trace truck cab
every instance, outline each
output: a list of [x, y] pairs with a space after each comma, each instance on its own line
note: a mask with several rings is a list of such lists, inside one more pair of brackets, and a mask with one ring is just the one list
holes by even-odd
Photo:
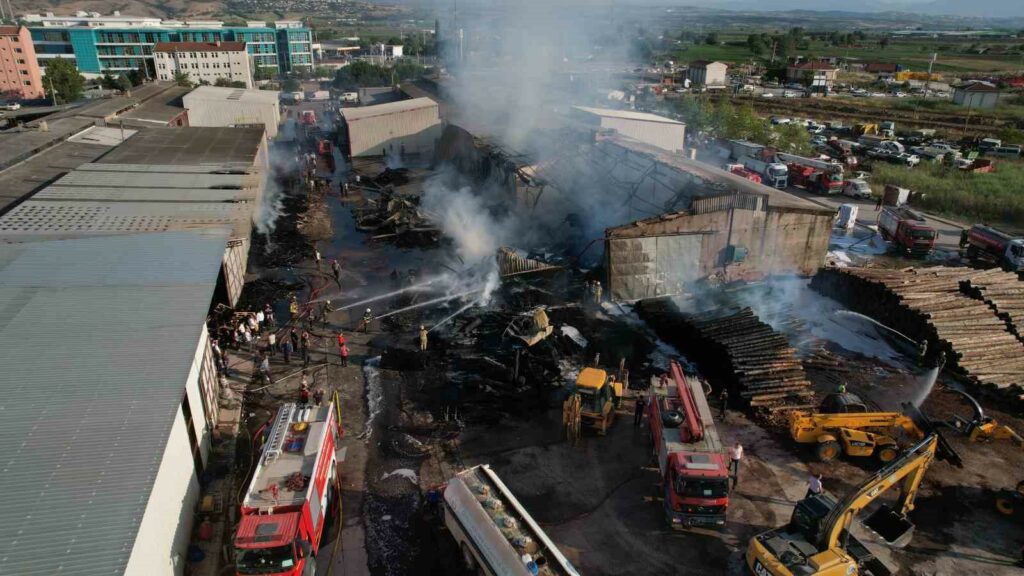
[[582, 423], [597, 430], [599, 435], [604, 435], [613, 422], [623, 391], [623, 383], [610, 378], [606, 371], [596, 368], [588, 367], [581, 370], [576, 382], [576, 391], [580, 398], [580, 418]]

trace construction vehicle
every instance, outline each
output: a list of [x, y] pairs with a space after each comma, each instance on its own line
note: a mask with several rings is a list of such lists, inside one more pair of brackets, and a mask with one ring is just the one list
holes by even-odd
[[959, 394], [972, 408], [972, 414], [970, 418], [966, 418], [958, 414], [954, 414], [952, 419], [945, 424], [966, 436], [972, 442], [989, 442], [995, 440], [1008, 440], [1020, 447], [1024, 447], [1024, 439], [1018, 433], [1008, 426], [999, 424], [995, 419], [986, 415], [977, 400], [962, 390], [950, 389], [955, 393]]
[[1006, 270], [1016, 272], [1024, 271], [1024, 238], [1007, 233], [986, 225], [975, 224], [968, 230], [962, 233], [960, 247], [965, 250], [966, 257], [972, 261], [977, 261], [983, 259], [993, 260]]
[[321, 406], [310, 406], [291, 403], [281, 406], [273, 420], [251, 481], [241, 503], [241, 518], [234, 539], [236, 574], [269, 574], [295, 576], [312, 574], [315, 567], [314, 557], [320, 547], [326, 517], [334, 513], [340, 487], [336, 454], [339, 432], [338, 419], [334, 402]]
[[824, 194], [832, 195], [841, 193], [844, 185], [844, 169], [842, 164], [829, 160], [814, 159], [786, 153], [777, 153], [777, 159], [787, 164], [787, 168], [790, 176], [791, 184], [803, 187], [808, 190]]
[[956, 466], [962, 466], [959, 457], [937, 432], [929, 430], [928, 435], [898, 458], [865, 479], [853, 491], [838, 499], [826, 493], [810, 495], [797, 503], [787, 525], [758, 534], [749, 541], [746, 557], [747, 566], [756, 576], [853, 576], [859, 574], [875, 576], [888, 576], [893, 573], [861, 542], [851, 534], [852, 524], [859, 513], [893, 486], [898, 486], [900, 493], [895, 506], [882, 505], [862, 523], [891, 546], [902, 547], [909, 543], [915, 527], [906, 515], [914, 509], [915, 497], [926, 471], [935, 458], [947, 461]]
[[567, 427], [578, 430], [584, 426], [595, 429], [599, 435], [605, 435], [614, 421], [624, 390], [624, 384], [621, 378], [608, 375], [606, 371], [595, 367], [585, 367], [580, 372], [576, 380], [575, 393], [567, 399], [563, 409]]
[[813, 445], [818, 459], [822, 462], [831, 462], [841, 454], [854, 457], [875, 457], [882, 463], [892, 462], [899, 456], [900, 448], [898, 437], [900, 432], [915, 441], [921, 440], [923, 434], [910, 417], [898, 412], [869, 412], [857, 396], [845, 393], [829, 395], [823, 404], [820, 412], [814, 413], [796, 410], [789, 412], [789, 427], [791, 436], [797, 443]]
[[895, 208], [891, 207], [885, 207], [880, 211], [877, 223], [879, 232], [884, 240], [891, 242], [897, 250], [916, 258], [924, 258], [932, 251], [937, 235], [937, 231], [926, 224], [923, 216], [906, 207]]
[[788, 185], [788, 168], [784, 163], [768, 162], [749, 156], [742, 156], [738, 161], [742, 163], [745, 168], [758, 174], [761, 176], [762, 183], [777, 188], [786, 188]]
[[856, 138], [865, 135], [871, 135], [878, 134], [878, 125], [873, 123], [855, 123], [851, 130], [851, 135]]
[[579, 576], [579, 574], [496, 474], [488, 465], [479, 465], [460, 472], [448, 481], [444, 489], [441, 509], [445, 525], [458, 545], [467, 573], [495, 576]]
[[667, 523], [674, 529], [695, 526], [724, 526], [729, 502], [729, 473], [726, 460], [701, 381], [696, 377], [687, 378], [677, 362], [671, 361], [668, 377], [652, 381], [651, 396], [646, 409], [649, 417], [650, 432], [659, 466], [664, 493], [664, 506]]
[[1006, 516], [1012, 517], [1017, 515], [1024, 517], [1024, 501], [1024, 481], [1019, 481], [1014, 489], [1007, 488], [1000, 490], [995, 499], [995, 506], [997, 511]]

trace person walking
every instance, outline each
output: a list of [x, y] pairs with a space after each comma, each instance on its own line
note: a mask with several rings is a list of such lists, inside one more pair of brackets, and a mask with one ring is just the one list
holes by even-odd
[[337, 340], [339, 348], [345, 345], [347, 341], [343, 333], [344, 332], [339, 332], [337, 338]]
[[818, 473], [820, 474], [815, 475], [811, 475], [808, 482], [808, 489], [805, 498], [815, 495], [821, 494], [823, 492], [822, 479], [822, 474]]
[[289, 338], [293, 346], [293, 352], [299, 349], [300, 345], [298, 332], [293, 329], [289, 331]]
[[310, 336], [308, 331], [303, 331], [301, 338], [301, 351], [303, 359], [304, 368], [308, 367], [310, 359], [309, 351], [310, 345]]
[[419, 339], [420, 351], [426, 351], [428, 344], [428, 332], [423, 324], [419, 329]]
[[341, 269], [340, 264], [337, 259], [333, 259], [331, 263], [332, 269], [334, 276], [336, 282], [340, 290], [341, 287], [341, 280], [340, 282]]
[[300, 389], [299, 393], [299, 397], [298, 404], [302, 406], [308, 405], [310, 401], [310, 391], [307, 385], [303, 385]]
[[727, 413], [728, 399], [729, 395], [727, 390], [724, 386], [719, 396], [720, 406], [720, 418], [724, 419]]
[[294, 347], [290, 338], [284, 338], [281, 344], [284, 362], [286, 364], [290, 364], [290, 360], [291, 356], [294, 352]]
[[349, 348], [348, 348], [347, 344], [342, 344], [339, 350], [339, 353], [341, 361], [341, 367], [347, 367], [348, 365]]
[[314, 255], [317, 268], [318, 272], [322, 272], [321, 259], [321, 255], [319, 251], [315, 247], [314, 251]]
[[323, 388], [317, 388], [313, 393], [313, 401], [316, 406], [321, 406], [323, 402], [325, 392], [324, 392]]
[[634, 428], [640, 428], [642, 423], [643, 418], [643, 414], [645, 406], [645, 399], [642, 393], [638, 395], [635, 401], [634, 420]]
[[321, 310], [321, 320], [322, 324], [326, 327], [328, 323], [328, 315], [334, 312], [334, 310], [330, 300], [325, 300]]
[[261, 376], [268, 385], [273, 383], [272, 376], [270, 370], [269, 358], [265, 353], [261, 353], [260, 357], [259, 366], [259, 371]]
[[265, 316], [263, 310], [257, 310], [255, 317], [256, 322], [257, 326], [257, 332], [261, 332], [265, 326]]
[[730, 474], [733, 480], [733, 489], [738, 485], [738, 479], [741, 461], [743, 457], [743, 448], [740, 442], [737, 441], [734, 446], [729, 449], [730, 463]]
[[883, 197], [884, 196], [880, 195], [879, 196], [876, 203], [875, 210], [876, 211], [880, 211], [882, 207], [883, 203]]
[[276, 335], [272, 330], [268, 334], [268, 347], [269, 355], [272, 357], [276, 356], [277, 348], [277, 344]]

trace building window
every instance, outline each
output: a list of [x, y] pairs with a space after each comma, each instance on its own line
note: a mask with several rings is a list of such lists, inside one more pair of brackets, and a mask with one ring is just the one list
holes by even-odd
[[21, 53], [24, 51], [20, 48], [14, 48], [14, 51], [17, 53]]
[[31, 86], [31, 81], [23, 81], [23, 85], [27, 86]]
[[28, 75], [28, 71], [26, 70], [22, 70], [19, 72], [23, 75]]
[[18, 64], [22, 64], [22, 65], [26, 63], [27, 62], [23, 59], [18, 59], [17, 62]]

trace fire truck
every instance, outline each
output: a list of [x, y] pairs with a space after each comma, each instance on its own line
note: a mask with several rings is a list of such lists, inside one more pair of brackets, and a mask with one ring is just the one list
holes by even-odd
[[807, 190], [823, 194], [834, 195], [841, 193], [844, 185], [844, 170], [843, 165], [832, 161], [821, 160], [783, 153], [778, 153], [777, 157], [779, 161], [787, 164], [791, 184], [803, 187]]
[[315, 555], [320, 547], [326, 517], [331, 514], [340, 488], [336, 452], [339, 433], [338, 422], [333, 402], [320, 407], [289, 403], [282, 406], [273, 420], [257, 466], [241, 505], [241, 519], [234, 539], [236, 575], [308, 576], [315, 572]]
[[742, 164], [729, 164], [725, 167], [728, 171], [739, 176], [754, 182], [761, 184], [762, 180], [761, 176], [756, 172], [747, 168]]
[[927, 256], [933, 248], [937, 235], [937, 231], [926, 224], [926, 220], [919, 214], [904, 207], [897, 208], [885, 207], [880, 213], [878, 219], [878, 229], [884, 240], [890, 241], [900, 251], [907, 253], [912, 257], [923, 258]]
[[300, 113], [300, 123], [307, 126], [315, 126], [317, 122], [315, 111], [311, 110], [305, 110]]
[[319, 155], [323, 160], [324, 166], [329, 174], [333, 174], [336, 169], [336, 164], [333, 151], [334, 149], [333, 145], [330, 140], [321, 138], [318, 142], [317, 149]]
[[729, 499], [729, 474], [727, 464], [701, 381], [696, 377], [687, 378], [677, 361], [671, 361], [669, 376], [652, 382], [651, 395], [647, 408], [654, 448], [659, 464], [665, 496], [664, 501], [666, 518], [671, 527], [677, 529], [695, 526], [724, 526]]
[[986, 225], [975, 224], [963, 234], [961, 241], [961, 247], [966, 249], [966, 256], [973, 261], [986, 257], [993, 259], [1006, 270], [1017, 272], [1024, 270], [1024, 238], [1017, 237]]

